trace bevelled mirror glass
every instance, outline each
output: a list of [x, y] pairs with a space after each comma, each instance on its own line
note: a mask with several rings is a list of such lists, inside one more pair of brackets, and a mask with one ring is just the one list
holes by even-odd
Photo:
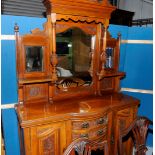
[[26, 65], [26, 72], [42, 72], [43, 70], [43, 47], [41, 46], [25, 46], [25, 50], [26, 62], [25, 61]]
[[114, 48], [110, 47], [107, 47], [106, 50], [106, 57], [105, 68], [113, 68], [113, 67], [114, 63], [113, 65], [114, 61]]
[[90, 74], [91, 63], [92, 59], [91, 60], [92, 54], [92, 36], [84, 33], [83, 31], [77, 28], [73, 28], [66, 31], [67, 32], [57, 34], [56, 43], [56, 51], [58, 58], [57, 72], [58, 78], [58, 85], [61, 86], [65, 83], [67, 88], [69, 85], [72, 87], [82, 86], [86, 86], [91, 85], [92, 79], [91, 75]]

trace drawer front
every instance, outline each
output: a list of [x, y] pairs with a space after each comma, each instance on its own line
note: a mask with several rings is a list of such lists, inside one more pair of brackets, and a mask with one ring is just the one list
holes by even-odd
[[81, 130], [95, 128], [100, 126], [107, 125], [108, 121], [108, 119], [107, 115], [102, 117], [101, 117], [97, 119], [91, 120], [77, 121], [73, 121], [72, 124], [72, 129], [75, 130]]
[[84, 138], [85, 137], [91, 139], [97, 139], [97, 138], [105, 136], [107, 133], [107, 127], [101, 127], [103, 128], [93, 129], [95, 130], [90, 130], [82, 132], [82, 130], [80, 133], [80, 129], [78, 132], [73, 131], [72, 134], [72, 139], [74, 140], [78, 138]]

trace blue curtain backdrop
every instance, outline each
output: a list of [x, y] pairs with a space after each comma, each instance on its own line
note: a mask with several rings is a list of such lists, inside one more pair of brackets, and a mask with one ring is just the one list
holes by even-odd
[[[153, 59], [152, 61], [153, 53], [153, 44], [121, 44], [120, 65], [120, 70], [126, 72], [127, 77], [121, 81], [121, 87], [126, 88], [142, 89], [149, 90], [153, 90]], [[15, 41], [11, 40], [2, 40], [1, 43], [1, 104], [6, 104], [17, 103], [17, 87], [16, 70], [15, 45]], [[14, 109], [2, 109], [2, 124], [4, 136], [4, 140], [6, 149], [6, 155], [20, 155], [20, 150], [19, 145], [18, 134], [17, 117]], [[1, 15], [1, 31], [2, 35], [14, 35], [14, 25], [16, 22], [19, 26], [20, 34], [30, 33], [31, 30], [37, 28], [43, 29], [42, 24], [47, 20], [44, 18], [24, 17], [20, 16], [15, 16]], [[109, 30], [113, 37], [116, 38], [119, 31], [122, 35], [122, 40], [153, 40], [153, 32], [152, 28], [128, 27], [124, 26], [110, 25]], [[123, 92], [139, 99], [140, 99], [141, 103], [138, 113], [140, 115], [144, 115], [148, 117], [152, 120], [153, 118], [153, 95], [151, 94], [134, 93], [128, 92]], [[147, 145], [153, 147], [153, 137], [150, 133], [147, 140]]]

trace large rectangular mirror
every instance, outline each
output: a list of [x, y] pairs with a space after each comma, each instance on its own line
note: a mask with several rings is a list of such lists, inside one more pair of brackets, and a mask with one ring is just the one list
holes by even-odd
[[74, 29], [70, 29], [65, 32], [57, 34], [57, 48], [56, 52], [58, 56], [57, 74], [58, 76], [59, 81], [63, 82], [64, 80], [66, 81], [68, 80], [71, 84], [71, 80], [73, 84], [76, 88], [76, 86], [87, 85], [91, 85], [92, 79], [92, 78], [89, 72], [91, 66], [92, 54], [92, 36], [84, 33], [81, 29], [77, 28], [72, 28]]

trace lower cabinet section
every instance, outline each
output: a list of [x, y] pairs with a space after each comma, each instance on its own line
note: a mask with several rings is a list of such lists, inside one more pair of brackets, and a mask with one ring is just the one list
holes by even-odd
[[[81, 119], [73, 120], [75, 121], [69, 120], [65, 121], [46, 124], [38, 125], [30, 127], [24, 128], [23, 130], [24, 135], [22, 139], [20, 140], [24, 140], [24, 147], [23, 145], [24, 150], [22, 150], [22, 154], [31, 155], [62, 155], [64, 150], [71, 142], [72, 141], [78, 138], [85, 137], [95, 141], [101, 141], [106, 139], [108, 142], [109, 151], [111, 155], [113, 154], [117, 154], [117, 147], [118, 131], [126, 127], [131, 123], [135, 116], [134, 115], [136, 112], [136, 106], [135, 108], [131, 108], [125, 109], [118, 111], [111, 112], [107, 114], [103, 114], [98, 116], [98, 117], [93, 118], [95, 117], [90, 118], [85, 116]], [[132, 146], [130, 140], [128, 142], [124, 144], [124, 146], [126, 150], [127, 155], [130, 155], [131, 153]]]
[[[115, 95], [112, 103], [111, 97], [110, 95], [110, 99], [104, 98], [105, 101], [100, 100], [90, 101], [89, 105], [86, 104], [85, 113], [83, 109], [81, 113], [81, 104], [74, 104], [66, 102], [63, 106], [62, 102], [56, 106], [56, 104], [35, 106], [18, 106], [16, 110], [18, 115], [19, 120], [19, 124], [21, 151], [21, 155], [63, 155], [64, 151], [71, 142], [77, 138], [86, 137], [93, 141], [100, 142], [106, 139], [108, 143], [108, 147], [110, 154], [108, 155], [117, 155], [117, 149], [118, 143], [117, 143], [119, 136], [119, 131], [129, 126], [130, 124], [136, 116], [139, 102], [138, 100], [124, 95], [119, 95], [116, 99]], [[130, 155], [132, 151], [131, 139], [123, 144], [126, 155]], [[70, 108], [69, 108], [65, 105], [70, 105]], [[87, 109], [88, 106], [89, 112]]]

